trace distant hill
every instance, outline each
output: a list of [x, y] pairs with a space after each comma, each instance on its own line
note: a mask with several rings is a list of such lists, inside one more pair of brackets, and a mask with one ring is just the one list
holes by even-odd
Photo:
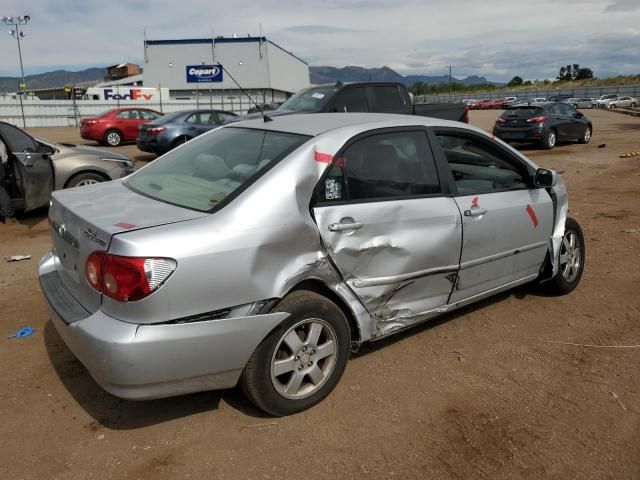
[[[103, 68], [90, 68], [85, 70], [74, 72], [63, 70], [58, 70], [39, 74], [29, 75], [25, 78], [28, 88], [38, 89], [41, 88], [60, 87], [70, 85], [88, 86], [103, 80], [107, 70]], [[0, 77], [0, 91], [16, 91], [20, 79], [17, 77]]]
[[[367, 68], [355, 66], [349, 66], [341, 68], [327, 66], [309, 67], [312, 84], [319, 84], [354, 81], [383, 81], [402, 82], [409, 86], [413, 85], [416, 81], [421, 81], [426, 84], [444, 84], [448, 82], [448, 75], [437, 76], [415, 75], [403, 76], [386, 66], [378, 68]], [[26, 76], [26, 81], [29, 88], [37, 89], [75, 85], [80, 86], [90, 86], [104, 79], [106, 72], [105, 68], [90, 68], [85, 70], [73, 72], [61, 70]], [[454, 82], [469, 85], [482, 84], [486, 83], [501, 86], [505, 84], [488, 81], [485, 77], [477, 76], [470, 76], [462, 79], [454, 78]], [[16, 91], [19, 80], [19, 77], [0, 77], [0, 91], [11, 92]]]
[[[346, 82], [349, 81], [387, 81], [402, 82], [409, 86], [413, 85], [416, 82], [420, 81], [426, 84], [443, 84], [448, 83], [449, 79], [448, 75], [433, 76], [421, 75], [413, 75], [403, 76], [386, 66], [379, 68], [368, 68], [353, 66], [349, 66], [341, 68], [324, 66], [316, 67], [310, 67], [311, 83], [316, 84], [334, 83], [338, 81]], [[505, 84], [489, 81], [485, 77], [472, 75], [461, 79], [453, 77], [451, 81], [465, 85], [490, 84], [501, 86]]]

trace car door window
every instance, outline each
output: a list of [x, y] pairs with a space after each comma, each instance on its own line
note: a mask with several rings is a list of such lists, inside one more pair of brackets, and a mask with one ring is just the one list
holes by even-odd
[[426, 134], [422, 131], [384, 133], [363, 138], [350, 145], [331, 167], [329, 173], [323, 182], [320, 194], [319, 202], [350, 201], [402, 198], [440, 193], [441, 191], [435, 163], [427, 142]]
[[577, 112], [574, 108], [567, 104], [560, 104], [562, 105], [558, 105], [562, 115], [571, 116]]
[[195, 113], [186, 118], [185, 122], [191, 124], [196, 124], [200, 123], [199, 120], [200, 113]]
[[526, 173], [522, 171], [508, 159], [479, 139], [463, 135], [436, 134], [452, 173], [458, 194], [463, 195], [528, 188]]
[[139, 118], [146, 120], [153, 120], [159, 117], [158, 116], [158, 115], [153, 112], [146, 110], [139, 110]]
[[376, 112], [383, 113], [403, 113], [405, 109], [403, 100], [400, 94], [399, 86], [374, 86], [373, 88], [376, 106]]
[[559, 104], [553, 104], [555, 105], [551, 105], [548, 109], [549, 112], [554, 115], [564, 115], [563, 110], [562, 112], [561, 105]]
[[337, 95], [335, 101], [333, 110], [339, 112], [367, 112], [369, 111], [366, 91], [364, 87], [352, 87], [344, 90]]
[[4, 123], [0, 123], [0, 136], [8, 148], [7, 149], [11, 152], [37, 152], [38, 146], [34, 139], [19, 129], [10, 125]]
[[217, 115], [221, 123], [225, 123], [231, 120], [232, 119], [237, 117], [237, 115], [226, 112], [217, 112]]
[[121, 119], [128, 119], [132, 118], [131, 115], [132, 111], [128, 110], [120, 112], [116, 115], [116, 118]]

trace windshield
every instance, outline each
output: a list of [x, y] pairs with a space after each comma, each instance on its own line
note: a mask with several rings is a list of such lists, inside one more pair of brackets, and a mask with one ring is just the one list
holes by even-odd
[[239, 192], [258, 178], [264, 169], [280, 160], [307, 141], [309, 137], [295, 134], [233, 127], [219, 129], [195, 139], [175, 150], [171, 151], [131, 176], [125, 184], [137, 192], [155, 199], [180, 206], [201, 211], [210, 211], [235, 192]]
[[287, 110], [301, 112], [318, 112], [330, 99], [337, 90], [334, 86], [328, 87], [315, 87], [302, 90], [297, 93], [282, 104], [277, 110]]
[[520, 107], [510, 108], [505, 111], [502, 116], [504, 118], [529, 118], [534, 117], [540, 115], [544, 113], [544, 109], [537, 107], [531, 107], [527, 106], [525, 107]]

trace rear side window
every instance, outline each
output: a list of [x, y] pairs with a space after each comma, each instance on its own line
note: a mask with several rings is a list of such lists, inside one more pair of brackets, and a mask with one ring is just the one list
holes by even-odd
[[375, 111], [378, 113], [403, 113], [405, 110], [405, 106], [399, 90], [398, 86], [374, 86], [373, 88], [376, 107]]
[[361, 139], [349, 146], [341, 157], [334, 162], [321, 187], [319, 203], [335, 201], [389, 199], [441, 193], [439, 181], [434, 160], [427, 142], [426, 135], [423, 131], [409, 131], [378, 134]]
[[201, 112], [195, 113], [189, 116], [186, 120], [187, 123], [204, 125], [211, 124], [216, 124], [216, 117], [214, 112], [203, 111]]
[[171, 151], [131, 176], [125, 184], [139, 193], [158, 200], [184, 207], [201, 211], [211, 211], [228, 197], [239, 192], [261, 175], [264, 169], [283, 158], [308, 140], [307, 136], [288, 133], [240, 128], [223, 128], [190, 141], [179, 149]]
[[364, 87], [351, 87], [344, 90], [337, 95], [334, 101], [332, 111], [343, 112], [367, 112], [369, 111], [366, 91]]
[[492, 149], [480, 140], [462, 135], [436, 134], [439, 140], [450, 168], [459, 194], [467, 195], [528, 188], [525, 174], [508, 160]]
[[149, 120], [154, 120], [156, 119], [160, 116], [154, 112], [153, 112], [146, 110], [139, 110], [139, 117], [140, 119]]

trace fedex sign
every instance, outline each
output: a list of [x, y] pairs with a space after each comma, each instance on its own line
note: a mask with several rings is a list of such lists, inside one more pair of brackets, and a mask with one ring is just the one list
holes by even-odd
[[220, 65], [186, 65], [186, 79], [187, 83], [221, 82], [223, 81], [223, 71]]
[[153, 92], [148, 89], [133, 88], [129, 89], [128, 93], [120, 93], [110, 88], [106, 88], [108, 89], [104, 89], [104, 100], [144, 100], [148, 101], [152, 99], [154, 95]]

